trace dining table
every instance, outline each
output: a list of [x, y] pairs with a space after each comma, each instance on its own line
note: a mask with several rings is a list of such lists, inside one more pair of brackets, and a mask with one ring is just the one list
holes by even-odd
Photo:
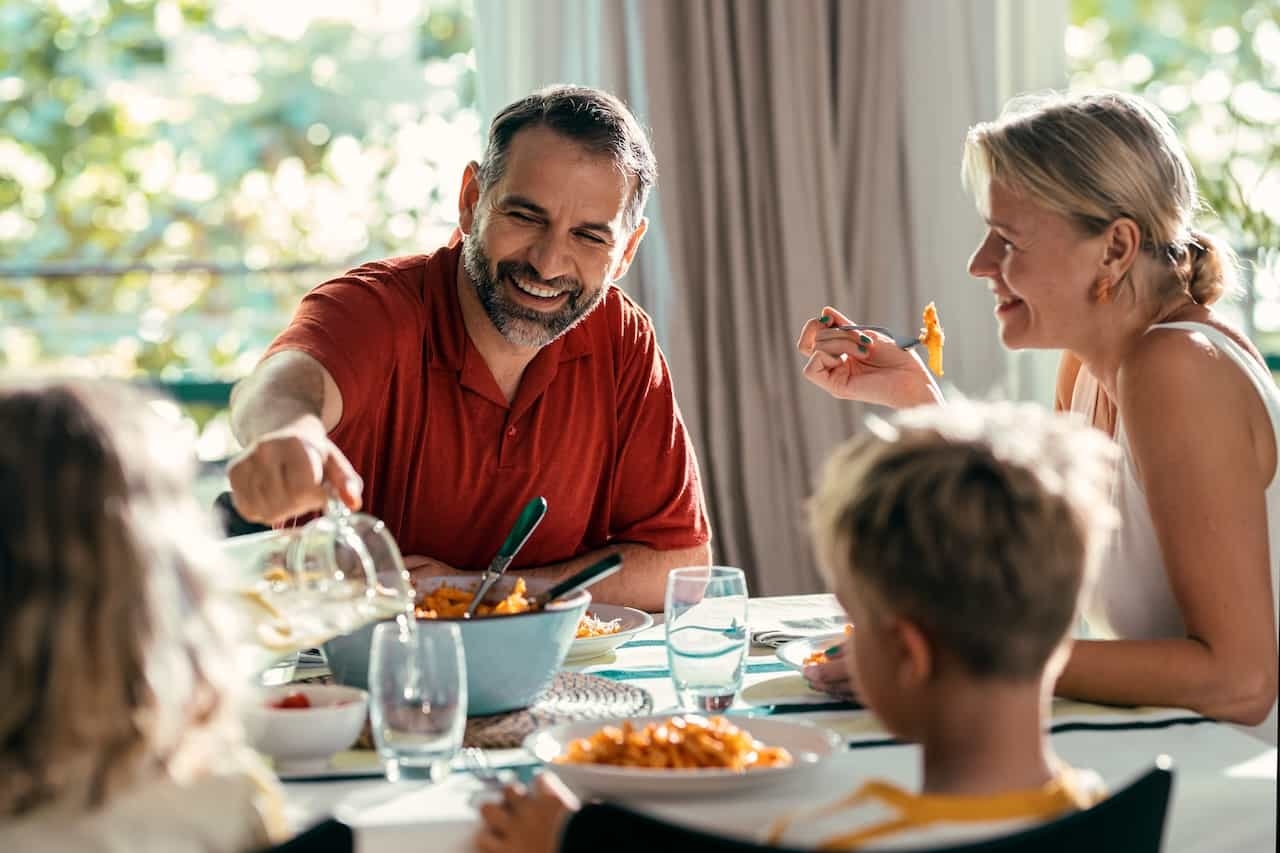
[[[1163, 845], [1165, 851], [1276, 851], [1277, 803], [1277, 749], [1231, 725], [1211, 720], [1184, 709], [1112, 707], [1055, 699], [1049, 734], [1056, 754], [1073, 767], [1094, 769], [1113, 791], [1150, 769], [1161, 755], [1170, 758], [1175, 773]], [[764, 716], [825, 727], [838, 734], [846, 748], [814, 766], [779, 779], [775, 784], [702, 797], [628, 796], [619, 804], [675, 822], [736, 838], [756, 839], [777, 816], [835, 799], [873, 777], [916, 789], [920, 780], [920, 747], [895, 739], [867, 709], [813, 691], [796, 669], [779, 659], [772, 647], [753, 644], [746, 662], [742, 688], [726, 713], [730, 718]], [[480, 803], [495, 795], [492, 782], [458, 759], [453, 772], [436, 781], [391, 782], [376, 774], [377, 757], [355, 751], [334, 762], [341, 770], [318, 779], [284, 781], [289, 817], [299, 829], [333, 815], [353, 828], [360, 853], [472, 850]], [[664, 626], [659, 615], [654, 625], [603, 656], [566, 667], [647, 690], [655, 713], [680, 712], [667, 661]], [[845, 616], [832, 595], [798, 595], [751, 598], [748, 615], [753, 638], [836, 634]], [[538, 767], [536, 758], [521, 748], [485, 750], [485, 763], [526, 781]]]

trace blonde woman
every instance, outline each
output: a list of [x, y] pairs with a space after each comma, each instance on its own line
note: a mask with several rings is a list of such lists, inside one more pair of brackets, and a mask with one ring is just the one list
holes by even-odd
[[[1199, 202], [1194, 175], [1166, 116], [1136, 97], [1116, 94], [1015, 100], [998, 120], [971, 128], [964, 150], [963, 175], [989, 228], [970, 261], [969, 273], [988, 282], [1003, 343], [1010, 348], [1063, 349], [1057, 392], [1058, 407], [1081, 412], [1120, 444], [1123, 464], [1114, 500], [1122, 520], [1084, 614], [1095, 640], [1076, 643], [1056, 691], [1063, 696], [1108, 703], [1183, 707], [1244, 726], [1271, 743], [1276, 741], [1277, 651], [1277, 570], [1280, 563], [1280, 486], [1276, 474], [1280, 427], [1280, 396], [1254, 346], [1210, 307], [1233, 285], [1234, 260], [1228, 248], [1193, 227]], [[838, 331], [847, 318], [829, 308], [803, 328], [798, 348], [810, 358], [804, 375], [834, 396], [900, 407], [939, 401], [940, 392], [919, 360], [872, 333]], [[857, 689], [841, 680], [837, 665], [809, 673], [813, 681], [835, 692]]]
[[259, 849], [282, 837], [277, 788], [242, 743], [230, 698], [235, 677], [225, 670], [225, 645], [206, 601], [204, 577], [217, 550], [205, 516], [193, 499], [193, 449], [141, 394], [111, 383], [36, 383], [0, 389], [0, 697], [0, 849], [155, 850], [218, 853]]

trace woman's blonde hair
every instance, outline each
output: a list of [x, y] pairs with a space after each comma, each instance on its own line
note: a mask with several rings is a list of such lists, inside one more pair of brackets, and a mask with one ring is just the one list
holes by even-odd
[[820, 565], [833, 589], [861, 589], [876, 610], [912, 620], [941, 648], [975, 677], [1014, 681], [1038, 679], [1071, 626], [1081, 594], [1096, 566], [1116, 517], [1109, 496], [1117, 455], [1113, 442], [1075, 416], [1054, 413], [1033, 404], [982, 404], [960, 401], [944, 406], [919, 407], [897, 413], [889, 422], [879, 421], [838, 449], [827, 462], [819, 488], [810, 503], [811, 525]]
[[1119, 217], [1131, 218], [1140, 229], [1143, 248], [1157, 261], [1161, 272], [1154, 283], [1157, 297], [1185, 289], [1196, 302], [1207, 306], [1235, 287], [1236, 261], [1229, 247], [1204, 232], [1193, 229], [1194, 214], [1202, 207], [1195, 175], [1166, 115], [1136, 96], [1117, 93], [1100, 93], [1069, 97], [1052, 93], [1021, 96], [1010, 101], [996, 121], [978, 124], [967, 132], [962, 168], [963, 181], [983, 207], [990, 182], [997, 183], [1076, 222], [1087, 234], [1098, 234]]
[[208, 607], [205, 579], [218, 552], [211, 522], [193, 495], [194, 456], [189, 440], [157, 411], [157, 399], [123, 385], [97, 381], [22, 384], [0, 388], [0, 698], [0, 819], [18, 816], [54, 802], [85, 808], [97, 806], [150, 773], [186, 782], [240, 739], [229, 695], [236, 680], [226, 668], [226, 641]]

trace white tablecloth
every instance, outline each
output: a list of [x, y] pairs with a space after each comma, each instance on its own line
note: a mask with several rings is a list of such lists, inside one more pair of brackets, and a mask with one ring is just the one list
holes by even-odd
[[[1165, 845], [1166, 851], [1274, 851], [1276, 847], [1276, 750], [1226, 725], [1199, 720], [1190, 712], [1165, 709], [1122, 710], [1062, 701], [1055, 704], [1053, 744], [1059, 755], [1074, 766], [1095, 769], [1114, 790], [1149, 767], [1159, 754], [1173, 758], [1176, 774]], [[809, 690], [799, 675], [777, 663], [771, 649], [754, 649], [736, 710], [761, 712], [768, 706], [814, 703], [815, 711], [789, 714], [785, 719], [804, 719], [837, 730], [851, 742], [851, 750], [784, 785], [723, 799], [628, 801], [626, 805], [688, 824], [740, 836], [752, 837], [777, 815], [850, 790], [868, 777], [885, 778], [911, 787], [918, 784], [918, 752], [915, 746], [892, 743], [868, 711], [821, 710], [827, 699]], [[286, 784], [293, 818], [300, 826], [334, 813], [355, 827], [361, 853], [427, 848], [439, 851], [468, 851], [475, 826], [475, 801], [486, 794], [482, 785], [469, 775], [458, 772], [439, 784], [391, 783], [378, 779]], [[656, 712], [675, 710], [675, 694], [666, 670], [663, 628], [659, 623], [608, 657], [575, 669], [634, 682], [652, 693]], [[810, 622], [817, 631], [828, 630], [841, 613], [831, 596], [795, 596], [753, 600], [750, 619], [753, 630], [768, 626], [802, 634]], [[494, 765], [526, 764], [533, 759], [518, 749], [491, 752]]]

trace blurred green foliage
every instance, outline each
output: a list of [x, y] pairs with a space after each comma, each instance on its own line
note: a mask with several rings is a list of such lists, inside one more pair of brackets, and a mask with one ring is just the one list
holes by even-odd
[[[117, 374], [236, 376], [244, 372], [290, 312], [301, 292], [354, 259], [423, 250], [448, 236], [461, 167], [479, 152], [469, 0], [405, 0], [377, 5], [279, 0], [7, 0], [0, 5], [0, 270], [0, 366], [23, 367], [39, 364]], [[51, 275], [50, 268], [133, 265], [171, 270]], [[279, 264], [312, 264], [300, 272], [272, 272]], [[191, 261], [224, 270], [182, 269]]]
[[1106, 88], [1139, 93], [1163, 108], [1176, 126], [1196, 170], [1210, 228], [1228, 237], [1241, 255], [1251, 290], [1244, 301], [1242, 322], [1265, 349], [1280, 353], [1280, 14], [1280, 0], [1071, 0], [1071, 26], [1065, 39], [1072, 88]]

